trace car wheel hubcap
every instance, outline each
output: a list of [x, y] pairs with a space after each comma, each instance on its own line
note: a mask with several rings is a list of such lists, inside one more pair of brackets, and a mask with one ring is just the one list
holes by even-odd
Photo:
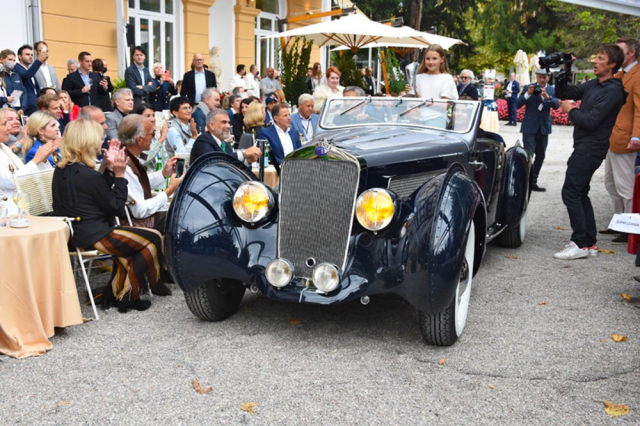
[[474, 225], [472, 221], [469, 231], [465, 248], [464, 257], [461, 268], [459, 282], [456, 290], [455, 321], [456, 335], [460, 336], [465, 326], [467, 317], [472, 283], [473, 268], [475, 245], [475, 238]]

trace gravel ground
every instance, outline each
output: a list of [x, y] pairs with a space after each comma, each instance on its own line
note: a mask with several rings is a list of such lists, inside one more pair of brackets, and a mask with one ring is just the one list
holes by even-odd
[[[520, 249], [504, 249], [491, 244], [474, 283], [466, 332], [452, 348], [437, 348], [422, 344], [414, 310], [405, 301], [375, 296], [367, 307], [357, 303], [330, 307], [304, 306], [274, 302], [260, 295], [246, 294], [238, 313], [222, 323], [203, 322], [191, 315], [178, 288], [170, 298], [153, 298], [150, 311], [120, 314], [114, 309], [101, 312], [101, 320], [61, 330], [51, 339], [55, 348], [44, 356], [18, 360], [0, 356], [0, 424], [288, 424], [535, 424], [554, 425], [593, 424], [640, 424], [640, 310], [623, 304], [620, 293], [640, 296], [640, 285], [631, 279], [639, 272], [623, 246], [611, 246], [609, 237], [599, 240], [599, 247], [617, 252], [577, 261], [557, 261], [551, 256], [569, 242], [570, 226], [560, 195], [566, 161], [571, 151], [571, 128], [555, 127], [539, 183], [549, 190], [531, 195], [527, 240]], [[604, 187], [602, 167], [593, 178], [591, 194], [599, 227], [607, 226], [612, 208]], [[602, 399], [629, 405], [631, 414], [611, 420], [604, 411]], [[519, 128], [502, 126], [502, 133], [510, 146], [520, 137]], [[195, 379], [213, 391], [203, 395], [196, 393], [191, 382]], [[611, 333], [627, 335], [628, 342], [614, 343]], [[253, 415], [241, 409], [242, 403], [256, 403]], [[108, 274], [101, 274], [92, 281], [105, 281]], [[84, 317], [92, 317], [90, 307], [84, 307]], [[288, 321], [292, 318], [301, 322], [296, 326]]]

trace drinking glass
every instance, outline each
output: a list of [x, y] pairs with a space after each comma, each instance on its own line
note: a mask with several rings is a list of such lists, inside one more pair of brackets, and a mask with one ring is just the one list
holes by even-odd
[[13, 192], [13, 200], [16, 204], [19, 210], [19, 214], [18, 219], [22, 220], [27, 212], [30, 206], [30, 195], [26, 193], [18, 191]]

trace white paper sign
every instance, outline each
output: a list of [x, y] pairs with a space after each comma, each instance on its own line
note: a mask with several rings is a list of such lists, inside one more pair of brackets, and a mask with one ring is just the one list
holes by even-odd
[[612, 219], [608, 227], [610, 229], [621, 232], [633, 234], [640, 234], [640, 214], [615, 214]]

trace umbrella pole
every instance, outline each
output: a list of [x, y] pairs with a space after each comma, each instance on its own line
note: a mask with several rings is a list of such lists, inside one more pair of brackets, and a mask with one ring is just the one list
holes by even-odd
[[383, 76], [385, 84], [385, 91], [388, 96], [389, 93], [389, 88], [387, 72], [386, 65], [386, 61], [384, 49], [379, 52], [382, 60], [381, 63]]

